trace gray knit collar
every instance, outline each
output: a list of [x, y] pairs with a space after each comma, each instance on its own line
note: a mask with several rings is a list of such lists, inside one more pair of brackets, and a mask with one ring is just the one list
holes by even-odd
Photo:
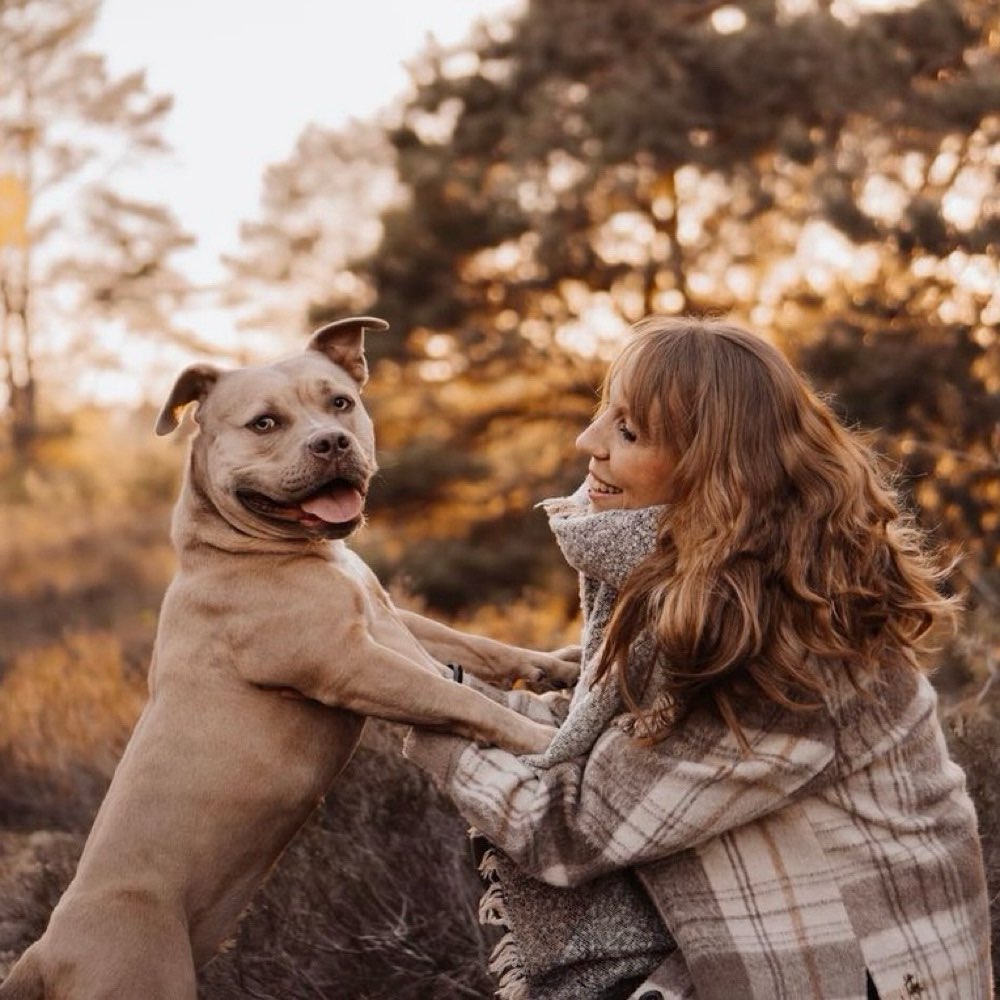
[[[592, 677], [605, 627], [612, 614], [618, 590], [631, 573], [655, 548], [659, 525], [665, 508], [661, 506], [596, 512], [590, 506], [584, 486], [570, 496], [543, 502], [555, 538], [568, 563], [581, 574], [581, 600], [584, 616], [582, 635], [583, 656], [580, 679], [573, 693], [568, 716], [543, 754], [524, 759], [535, 766], [546, 768], [586, 753], [615, 717], [623, 712], [617, 676], [613, 673], [594, 686]], [[630, 670], [635, 663], [640, 670], [647, 665], [653, 650], [646, 635], [637, 638], [630, 651]]]
[[640, 562], [654, 551], [665, 507], [661, 505], [639, 508], [596, 512], [590, 505], [585, 484], [569, 496], [543, 501], [541, 505], [548, 515], [550, 527], [561, 550], [569, 565], [587, 577], [604, 582], [618, 589]]

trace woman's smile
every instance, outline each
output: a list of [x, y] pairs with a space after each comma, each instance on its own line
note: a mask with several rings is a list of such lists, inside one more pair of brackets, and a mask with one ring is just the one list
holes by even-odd
[[599, 478], [596, 474], [590, 471], [588, 477], [587, 483], [588, 493], [593, 501], [594, 496], [602, 497], [612, 497], [622, 495], [623, 491], [619, 488], [608, 483]]

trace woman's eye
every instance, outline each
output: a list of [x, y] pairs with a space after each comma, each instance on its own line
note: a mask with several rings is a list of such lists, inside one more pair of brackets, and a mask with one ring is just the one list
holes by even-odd
[[342, 396], [335, 396], [331, 401], [331, 405], [334, 410], [345, 411], [349, 410], [354, 406], [354, 401], [349, 397], [340, 395]]
[[633, 444], [637, 439], [637, 435], [630, 429], [626, 423], [621, 422], [618, 427], [619, 432], [625, 441]]
[[278, 420], [274, 417], [270, 415], [262, 415], [249, 422], [248, 427], [252, 430], [259, 433], [266, 433], [276, 429], [278, 426]]

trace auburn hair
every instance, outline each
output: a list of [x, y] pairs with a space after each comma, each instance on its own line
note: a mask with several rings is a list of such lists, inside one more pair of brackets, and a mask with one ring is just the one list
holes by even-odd
[[[638, 432], [670, 451], [675, 461], [655, 549], [623, 584], [607, 628], [596, 674], [598, 679], [617, 669], [623, 696], [647, 740], [660, 739], [677, 713], [699, 704], [712, 704], [745, 749], [738, 709], [741, 702], [756, 695], [795, 711], [819, 709], [830, 692], [829, 667], [843, 669], [854, 686], [865, 691], [883, 663], [904, 661], [916, 665], [916, 650], [936, 622], [953, 619], [954, 605], [938, 591], [943, 575], [921, 533], [903, 512], [891, 484], [862, 435], [847, 430], [784, 356], [763, 338], [722, 321], [652, 317], [641, 322], [605, 376], [603, 399], [614, 379]], [[648, 628], [656, 641], [657, 703], [640, 711], [624, 668], [633, 642]]]

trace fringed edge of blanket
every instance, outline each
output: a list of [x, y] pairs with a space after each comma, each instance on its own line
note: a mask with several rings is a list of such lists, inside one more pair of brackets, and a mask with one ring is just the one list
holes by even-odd
[[498, 988], [495, 995], [501, 1000], [530, 1000], [527, 978], [521, 954], [509, 924], [507, 908], [497, 867], [497, 855], [495, 849], [489, 848], [484, 851], [479, 867], [479, 872], [487, 886], [480, 901], [479, 910], [479, 923], [502, 927], [505, 932], [491, 953], [488, 968], [497, 978]]

